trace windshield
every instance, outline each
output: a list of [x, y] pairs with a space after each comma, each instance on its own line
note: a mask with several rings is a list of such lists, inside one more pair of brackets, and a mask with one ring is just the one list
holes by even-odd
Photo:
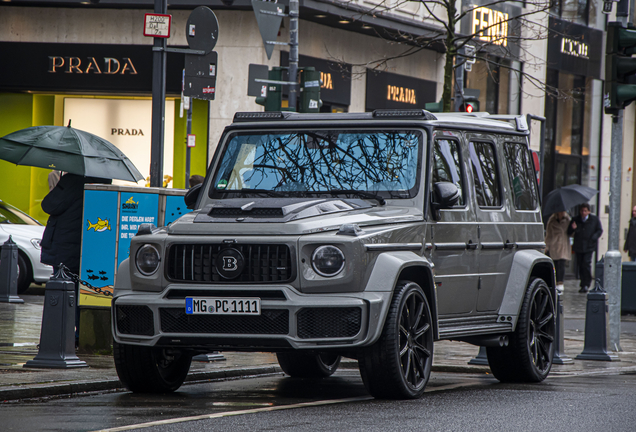
[[272, 196], [303, 196], [341, 193], [345, 195], [368, 192], [384, 198], [411, 198], [417, 194], [423, 138], [423, 132], [414, 130], [402, 131], [315, 131], [237, 133], [231, 136], [216, 172], [210, 194], [214, 198], [245, 196], [249, 194], [266, 194]]
[[0, 224], [9, 224], [32, 225], [40, 225], [40, 223], [33, 219], [29, 216], [14, 207], [9, 205], [5, 203], [0, 203]]

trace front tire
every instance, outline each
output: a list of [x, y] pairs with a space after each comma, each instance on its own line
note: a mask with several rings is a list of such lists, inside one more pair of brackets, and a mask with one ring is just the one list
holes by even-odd
[[341, 360], [341, 356], [335, 354], [323, 353], [284, 352], [276, 354], [279, 364], [284, 372], [291, 377], [304, 378], [323, 378], [331, 376], [337, 369]]
[[554, 354], [554, 344], [556, 323], [554, 302], [549, 289], [544, 280], [536, 278], [531, 280], [528, 286], [515, 332], [511, 335], [509, 347], [487, 347], [487, 355], [489, 364], [494, 376], [501, 382], [541, 382], [547, 377], [550, 371]]
[[33, 272], [29, 261], [26, 259], [19, 253], [18, 256], [18, 269], [17, 294], [23, 294], [30, 286], [33, 281]]
[[113, 342], [113, 351], [116, 369], [122, 384], [131, 391], [137, 393], [168, 393], [177, 390], [183, 383], [190, 368], [192, 355], [182, 350], [125, 345]]
[[423, 394], [430, 375], [433, 357], [433, 334], [432, 317], [428, 301], [421, 287], [415, 283], [401, 280], [396, 287], [382, 334], [377, 342], [363, 351], [359, 357], [359, 365], [362, 378], [367, 389], [375, 398], [400, 399], [418, 399]]

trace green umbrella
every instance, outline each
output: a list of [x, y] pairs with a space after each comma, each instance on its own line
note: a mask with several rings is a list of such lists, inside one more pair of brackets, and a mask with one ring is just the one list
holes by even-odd
[[45, 168], [63, 171], [79, 175], [111, 179], [118, 179], [134, 182], [143, 179], [143, 175], [139, 172], [126, 155], [108, 141], [90, 133], [72, 128], [68, 126], [40, 126], [23, 129], [12, 133], [0, 138], [0, 159], [20, 165]]

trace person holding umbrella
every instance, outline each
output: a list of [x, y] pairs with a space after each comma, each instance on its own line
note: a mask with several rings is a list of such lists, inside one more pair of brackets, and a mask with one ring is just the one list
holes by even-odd
[[571, 247], [568, 233], [567, 232], [571, 218], [565, 210], [551, 215], [547, 223], [545, 240], [546, 246], [546, 252], [551, 257], [554, 262], [556, 275], [556, 289], [561, 295], [564, 291], [564, 282], [565, 267], [566, 261], [571, 261]]
[[574, 237], [573, 245], [573, 249], [576, 255], [580, 278], [580, 293], [586, 293], [590, 286], [592, 280], [591, 267], [592, 254], [596, 251], [598, 240], [603, 232], [602, 226], [598, 217], [592, 214], [588, 203], [584, 203], [580, 205], [579, 214], [573, 218], [568, 228], [567, 233]]
[[631, 261], [636, 261], [636, 206], [634, 206], [632, 210], [632, 218], [630, 219], [629, 226], [623, 250], [628, 253], [629, 257]]

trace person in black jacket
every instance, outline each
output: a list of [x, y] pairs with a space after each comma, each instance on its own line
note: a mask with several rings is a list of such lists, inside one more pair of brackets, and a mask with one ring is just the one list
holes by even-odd
[[603, 232], [602, 226], [599, 218], [591, 213], [589, 204], [585, 203], [580, 206], [579, 214], [572, 219], [567, 231], [568, 235], [574, 236], [573, 245], [573, 250], [576, 255], [577, 265], [579, 269], [580, 281], [580, 288], [579, 292], [583, 293], [587, 292], [592, 281], [591, 268], [592, 255], [596, 251], [598, 240]]
[[[80, 267], [81, 241], [83, 220], [84, 184], [89, 183], [112, 183], [111, 179], [88, 177], [67, 173], [61, 177], [58, 183], [43, 199], [41, 204], [43, 211], [50, 215], [41, 242], [41, 262], [53, 266], [55, 275], [61, 264], [64, 264], [73, 274], [79, 274]], [[79, 312], [78, 301], [76, 300], [75, 334], [76, 344], [79, 336]], [[76, 299], [78, 298], [79, 286], [76, 282], [75, 287]]]
[[629, 226], [623, 250], [628, 253], [631, 261], [636, 261], [636, 205], [632, 210], [632, 218], [630, 219]]

